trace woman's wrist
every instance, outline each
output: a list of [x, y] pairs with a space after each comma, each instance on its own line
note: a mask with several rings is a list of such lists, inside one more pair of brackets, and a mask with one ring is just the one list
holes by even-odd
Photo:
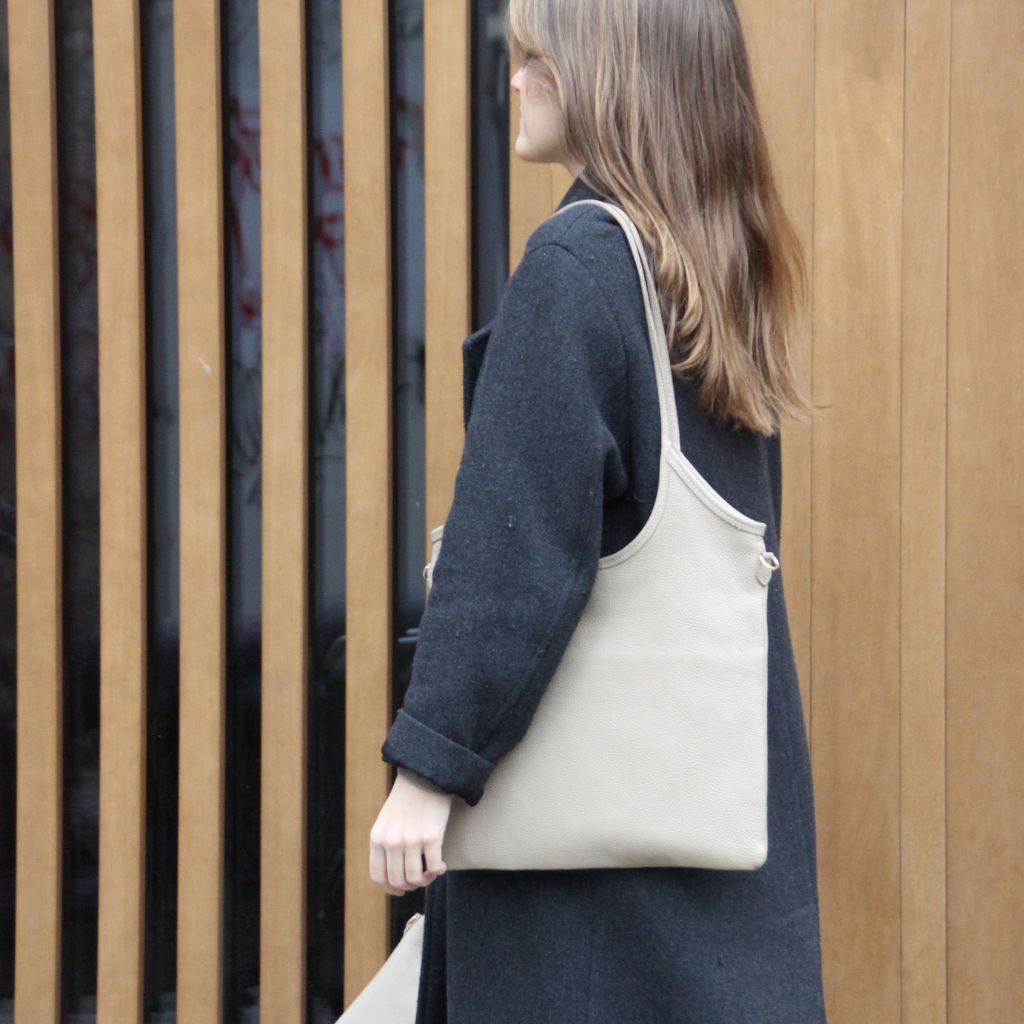
[[437, 784], [403, 765], [398, 765], [396, 768], [397, 774], [421, 788], [431, 792], [447, 794], [447, 791]]

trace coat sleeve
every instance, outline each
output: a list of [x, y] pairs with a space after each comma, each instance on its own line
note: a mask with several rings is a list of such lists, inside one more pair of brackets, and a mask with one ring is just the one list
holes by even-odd
[[477, 378], [450, 510], [419, 631], [409, 687], [381, 750], [383, 760], [412, 770], [473, 805], [479, 801], [495, 762], [522, 738], [583, 610], [595, 580], [602, 539], [604, 502], [624, 493], [629, 484], [624, 449], [628, 442], [628, 399], [625, 350], [616, 315], [589, 267], [570, 249], [553, 241], [530, 246], [506, 287]]

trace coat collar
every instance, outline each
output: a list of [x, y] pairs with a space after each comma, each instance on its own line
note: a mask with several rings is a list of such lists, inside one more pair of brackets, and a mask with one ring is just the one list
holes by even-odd
[[598, 199], [607, 201], [607, 197], [598, 192], [583, 181], [582, 176], [578, 175], [563, 196], [555, 210], [562, 208], [570, 203], [583, 199]]

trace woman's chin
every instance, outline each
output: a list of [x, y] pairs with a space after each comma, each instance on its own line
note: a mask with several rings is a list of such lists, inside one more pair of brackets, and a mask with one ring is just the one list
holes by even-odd
[[521, 131], [516, 140], [514, 148], [516, 156], [522, 160], [529, 162], [533, 162], [535, 158], [532, 148], [524, 138]]
[[515, 155], [524, 162], [539, 163], [550, 163], [554, 162], [554, 158], [548, 153], [542, 151], [540, 152], [526, 140], [521, 131], [516, 140], [514, 148]]

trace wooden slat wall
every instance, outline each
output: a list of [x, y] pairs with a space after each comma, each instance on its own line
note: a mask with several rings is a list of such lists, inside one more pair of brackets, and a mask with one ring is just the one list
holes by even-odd
[[[740, 2], [777, 174], [788, 209], [805, 243], [814, 297], [798, 366], [817, 407], [814, 424], [784, 427], [783, 544], [789, 612], [812, 746], [826, 990], [830, 1022], [1011, 1023], [1024, 1017], [1024, 880], [1022, 623], [1024, 544], [1017, 513], [1024, 501], [1024, 345], [1017, 284], [1024, 269], [1024, 150], [1017, 107], [1024, 92], [1024, 9], [1017, 0]], [[298, 0], [260, 2], [264, 439], [261, 1018], [273, 1024], [305, 1019], [306, 510], [307, 268], [303, 4]], [[18, 745], [16, 1000], [19, 1021], [56, 1023], [60, 1016], [61, 742], [60, 389], [52, 4], [13, 0], [8, 6], [17, 345]], [[208, 4], [183, 0], [175, 8], [181, 415], [182, 642], [178, 999], [183, 1020], [211, 1023], [222, 1016], [224, 613], [224, 298], [218, 17]], [[100, 311], [102, 692], [99, 1016], [105, 1022], [141, 1017], [145, 724], [144, 375], [138, 13], [127, 0], [94, 2]], [[379, 748], [392, 719], [392, 364], [388, 2], [344, 0], [342, 24], [346, 207], [347, 635], [345, 1001], [348, 1005], [388, 955], [388, 899], [368, 878], [368, 833], [390, 786]], [[427, 489], [425, 532], [446, 518], [462, 446], [460, 341], [471, 328], [469, 4], [443, 0], [425, 6]], [[511, 93], [510, 266], [571, 182], [563, 167], [525, 163], [514, 155], [519, 95]]]
[[[1022, 331], [1010, 308], [1021, 259], [1021, 140], [1013, 97], [1021, 95], [1023, 9], [1012, 3], [804, 3], [794, 0], [766, 12], [749, 0], [742, 7], [779, 175], [813, 267], [813, 394], [818, 409], [807, 449], [803, 426], [784, 429], [784, 539], [788, 600], [814, 756], [827, 1003], [830, 1021], [1017, 1021], [1024, 1013], [1020, 958], [1023, 832], [1018, 795], [1021, 788], [1021, 535], [1007, 518], [1020, 503]], [[813, 84], [813, 105], [801, 101], [807, 80]], [[995, 546], [1001, 531], [1010, 549]]]
[[57, 1024], [60, 1019], [63, 740], [62, 531], [60, 337], [54, 28], [52, 3], [10, 3], [8, 17], [14, 311], [16, 350], [17, 690], [16, 904], [14, 994], [19, 1023]]
[[177, 0], [173, 17], [175, 70], [177, 261], [178, 284], [180, 445], [179, 494], [180, 551], [179, 776], [177, 951], [177, 1011], [180, 1021], [215, 1024], [224, 1018], [222, 983], [225, 962], [223, 953], [226, 664], [226, 539], [227, 493], [224, 242], [219, 4], [198, 0]]

